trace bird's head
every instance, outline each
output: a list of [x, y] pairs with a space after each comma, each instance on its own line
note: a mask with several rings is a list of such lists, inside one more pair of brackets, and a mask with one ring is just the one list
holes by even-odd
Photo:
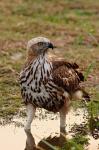
[[43, 54], [47, 52], [49, 48], [52, 48], [53, 50], [54, 46], [53, 45], [50, 41], [50, 40], [44, 37], [35, 37], [37, 38], [33, 38], [29, 41], [28, 42], [27, 46], [28, 52], [32, 52], [30, 53], [37, 56]]
[[39, 55], [46, 54], [49, 48], [54, 49], [52, 48], [56, 48], [55, 47], [51, 42], [50, 40], [44, 37], [35, 37], [37, 38], [32, 38], [32, 39], [28, 41], [27, 48], [27, 56], [28, 54], [27, 58], [26, 65], [28, 64], [33, 60], [39, 56]]

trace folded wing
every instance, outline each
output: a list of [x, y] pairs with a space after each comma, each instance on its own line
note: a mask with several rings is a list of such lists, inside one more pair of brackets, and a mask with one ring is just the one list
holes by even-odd
[[69, 63], [65, 61], [54, 61], [52, 62], [53, 68], [53, 70], [52, 75], [54, 83], [61, 87], [65, 90], [69, 92], [70, 93], [74, 92], [80, 88], [79, 83], [82, 81], [84, 81], [84, 77], [82, 73], [77, 70], [79, 67], [76, 63]]

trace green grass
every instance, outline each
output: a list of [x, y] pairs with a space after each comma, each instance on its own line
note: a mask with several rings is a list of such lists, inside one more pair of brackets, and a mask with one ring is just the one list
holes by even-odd
[[88, 144], [88, 139], [86, 137], [79, 135], [77, 135], [77, 136], [71, 139], [72, 140], [67, 140], [66, 144], [63, 146], [62, 150], [73, 150], [71, 149], [76, 150], [84, 150], [84, 146]]

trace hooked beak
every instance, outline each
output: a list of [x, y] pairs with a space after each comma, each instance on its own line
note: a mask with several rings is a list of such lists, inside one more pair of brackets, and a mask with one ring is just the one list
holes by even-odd
[[51, 43], [49, 43], [48, 48], [52, 48], [53, 49], [57, 47], [55, 46]]

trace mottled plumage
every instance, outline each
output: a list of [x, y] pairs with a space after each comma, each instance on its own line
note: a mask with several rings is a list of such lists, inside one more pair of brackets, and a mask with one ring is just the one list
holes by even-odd
[[32, 103], [34, 106], [47, 109], [48, 110], [56, 112], [62, 107], [65, 102], [66, 98], [64, 96], [64, 92], [68, 92], [68, 93], [71, 97], [73, 93], [74, 92], [80, 89], [79, 83], [80, 83], [83, 76], [83, 75], [76, 70], [78, 68], [77, 64], [71, 64], [67, 62], [60, 61], [56, 61], [50, 62], [43, 54], [31, 62], [31, 64], [27, 67], [23, 69], [20, 75], [21, 91], [24, 103]]
[[[66, 110], [67, 109], [69, 101], [77, 91], [81, 90], [79, 83], [84, 80], [83, 74], [78, 71], [77, 69], [79, 68], [77, 64], [75, 63], [69, 63], [65, 61], [50, 61], [47, 57], [47, 52], [48, 48], [52, 48], [54, 47], [48, 39], [44, 38], [40, 37], [42, 38], [37, 38], [33, 39], [28, 42], [28, 61], [23, 69], [20, 74], [20, 78], [21, 90], [22, 97], [25, 104], [31, 104], [36, 108], [38, 107], [43, 108], [50, 111], [57, 112], [61, 110], [65, 105]], [[86, 92], [85, 97], [88, 96]], [[82, 97], [84, 96], [82, 92]]]
[[53, 68], [52, 63], [48, 61], [46, 57], [42, 55], [40, 55], [37, 59], [33, 60], [29, 66], [23, 69], [20, 75], [21, 91], [23, 99], [23, 100], [26, 104], [28, 103], [32, 103], [34, 106], [47, 109], [47, 110], [55, 112], [59, 111], [59, 110], [62, 106], [64, 103], [64, 98], [63, 94], [64, 92], [63, 88], [61, 88], [56, 84], [55, 84], [52, 76], [52, 72]]

